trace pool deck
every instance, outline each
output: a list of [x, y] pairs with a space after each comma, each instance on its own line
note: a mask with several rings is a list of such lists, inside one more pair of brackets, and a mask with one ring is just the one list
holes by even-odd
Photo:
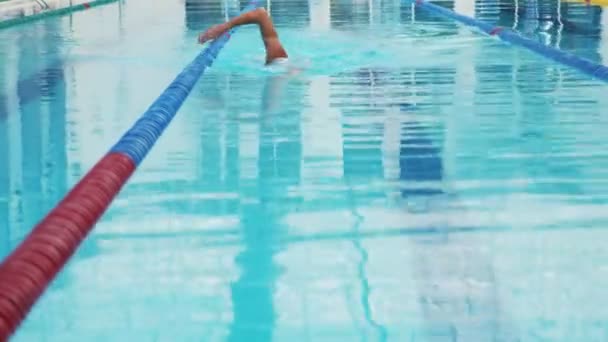
[[25, 17], [48, 11], [55, 10], [85, 3], [85, 0], [0, 0], [0, 24], [2, 21]]

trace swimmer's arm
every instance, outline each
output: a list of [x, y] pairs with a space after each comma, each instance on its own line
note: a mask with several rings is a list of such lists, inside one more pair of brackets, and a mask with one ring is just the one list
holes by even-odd
[[262, 21], [265, 10], [262, 8], [258, 8], [242, 14], [231, 19], [226, 23], [230, 28], [233, 28], [239, 26], [250, 24], [258, 24]]
[[227, 22], [213, 27], [199, 36], [199, 42], [203, 43], [208, 40], [214, 39], [220, 36], [226, 32], [236, 27], [251, 24], [256, 24], [259, 26], [261, 33], [267, 52], [267, 62], [277, 58], [287, 57], [287, 54], [280, 42], [272, 21], [265, 9], [261, 8], [256, 9], [233, 18]]
[[260, 28], [263, 39], [277, 37], [277, 35], [269, 16], [263, 8], [258, 8], [233, 18], [227, 22], [214, 26], [199, 35], [199, 42], [202, 43], [217, 38], [226, 32], [236, 27], [251, 24], [257, 24]]
[[266, 63], [268, 64], [279, 58], [288, 58], [288, 55], [281, 43], [279, 39], [278, 34], [270, 17], [264, 8], [258, 8], [257, 9], [234, 18], [228, 22], [231, 28], [242, 25], [249, 24], [258, 24], [266, 50]]
[[278, 35], [270, 18], [265, 9], [261, 8], [256, 9], [251, 11], [243, 14], [234, 18], [227, 22], [229, 29], [231, 29], [238, 26], [250, 24], [257, 24], [260, 28], [263, 39], [272, 38], [277, 38]]

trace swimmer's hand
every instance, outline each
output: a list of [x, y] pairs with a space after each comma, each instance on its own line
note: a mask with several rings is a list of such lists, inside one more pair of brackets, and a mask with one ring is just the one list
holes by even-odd
[[217, 38], [230, 29], [228, 23], [222, 23], [224, 24], [220, 24], [213, 26], [204, 32], [199, 34], [198, 39], [199, 44], [203, 44], [209, 40], [213, 40]]

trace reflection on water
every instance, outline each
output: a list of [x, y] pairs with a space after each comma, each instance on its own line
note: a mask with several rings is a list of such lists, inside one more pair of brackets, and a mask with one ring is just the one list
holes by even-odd
[[[35, 34], [22, 33], [7, 41], [14, 46], [5, 50], [6, 54], [2, 56], [7, 63], [0, 77], [5, 86], [0, 94], [0, 111], [2, 131], [2, 163], [3, 169], [0, 184], [0, 196], [2, 204], [2, 237], [5, 241], [0, 248], [0, 254], [8, 253], [10, 247], [22, 239], [30, 228], [40, 219], [42, 214], [50, 208], [62, 197], [66, 190], [66, 148], [65, 144], [66, 108], [64, 69], [61, 59], [61, 46], [51, 39], [42, 31]], [[56, 26], [52, 23], [42, 26], [50, 31], [56, 30]], [[39, 44], [37, 40], [45, 41], [47, 44]], [[15, 60], [15, 54], [20, 58]]]
[[[281, 1], [267, 2], [291, 55], [310, 62], [310, 67], [293, 76], [264, 70], [260, 34], [252, 27], [239, 31], [192, 93], [174, 121], [70, 265], [32, 313], [16, 340], [201, 340], [340, 340], [511, 341], [540, 337], [591, 340], [595, 321], [605, 321], [605, 309], [580, 305], [605, 299], [607, 256], [601, 246], [608, 217], [602, 206], [608, 199], [605, 133], [608, 123], [599, 113], [606, 107], [606, 86], [520, 49], [513, 48], [398, 1]], [[70, 30], [60, 25], [0, 32], [0, 44], [8, 38], [21, 42], [0, 55], [11, 63], [1, 73], [0, 112], [7, 116], [0, 126], [0, 195], [0, 252], [5, 253], [111, 145], [198, 50], [193, 41], [196, 31], [222, 20], [245, 2], [164, 2], [157, 16], [141, 21], [138, 15], [150, 5], [138, 0], [119, 8], [110, 7], [70, 17]], [[472, 12], [476, 17], [510, 26], [560, 48], [579, 49], [597, 60], [600, 32], [582, 18], [603, 15], [599, 7], [544, 1], [440, 1], [441, 6]], [[120, 30], [94, 28], [97, 36], [87, 37], [88, 23], [121, 15]], [[63, 59], [60, 42], [68, 37], [76, 41]], [[30, 38], [35, 32], [50, 43], [42, 47]], [[170, 45], [144, 44], [170, 37]], [[581, 32], [592, 43], [574, 43]]]
[[475, 15], [480, 19], [517, 30], [523, 34], [544, 44], [572, 52], [595, 61], [601, 62], [607, 57], [600, 55], [603, 53], [601, 45], [602, 38], [604, 7], [584, 4], [584, 2], [566, 2], [554, 0], [536, 0], [532, 1], [503, 0], [499, 1], [475, 1]]
[[402, 194], [404, 198], [423, 196], [438, 195], [444, 193], [441, 189], [441, 183], [443, 176], [443, 168], [440, 149], [436, 146], [432, 136], [434, 129], [423, 124], [414, 121], [403, 123], [402, 131], [403, 129], [400, 152], [400, 179], [406, 184], [421, 184], [422, 188], [406, 189], [402, 190]]

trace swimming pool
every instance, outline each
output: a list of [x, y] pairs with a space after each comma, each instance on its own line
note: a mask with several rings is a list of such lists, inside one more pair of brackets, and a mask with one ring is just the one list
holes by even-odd
[[[316, 340], [471, 341], [602, 340], [607, 335], [604, 287], [608, 282], [608, 254], [603, 247], [608, 192], [606, 127], [607, 86], [573, 70], [396, 1], [284, 1], [266, 3], [294, 62], [306, 69], [296, 77], [263, 68], [263, 49], [256, 29], [246, 27], [233, 36], [212, 68], [204, 75], [170, 126], [69, 265], [47, 291], [16, 335], [15, 341]], [[160, 2], [153, 7], [141, 0], [131, 1], [0, 31], [0, 85], [0, 166], [0, 207], [0, 256], [5, 256], [85, 172], [109, 149], [201, 48], [195, 44], [196, 32], [238, 10], [245, 2]], [[472, 14], [504, 24], [497, 8], [511, 8], [513, 3], [479, 3]], [[561, 47], [603, 62], [601, 38], [592, 44]], [[442, 5], [468, 11], [462, 2], [441, 1]]]

